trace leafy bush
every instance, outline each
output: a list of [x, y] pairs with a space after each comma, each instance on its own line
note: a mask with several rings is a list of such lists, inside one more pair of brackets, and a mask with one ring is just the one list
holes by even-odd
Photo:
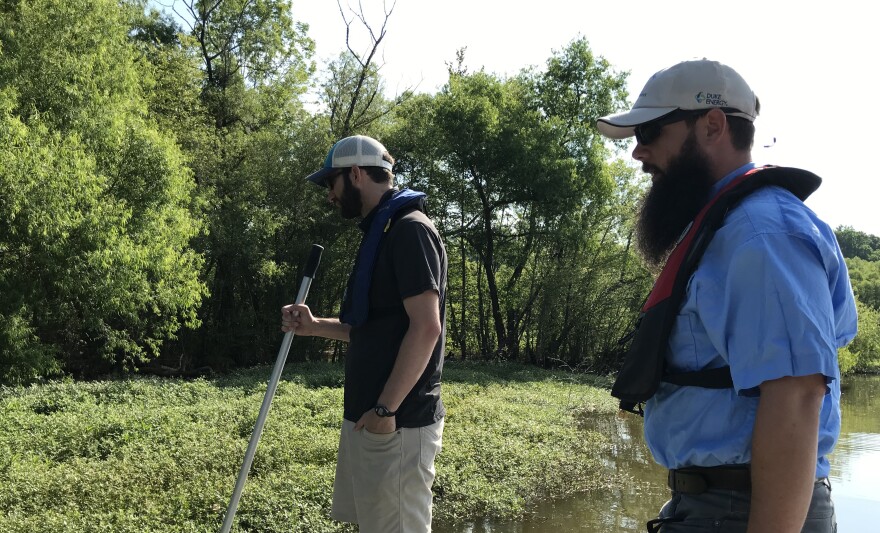
[[846, 375], [852, 373], [856, 366], [858, 359], [856, 355], [846, 347], [844, 348], [838, 349], [838, 363], [841, 375]]
[[858, 320], [858, 333], [852, 342], [847, 348], [855, 357], [855, 363], [852, 370], [862, 372], [880, 372], [880, 310], [876, 309], [857, 300]]
[[[115, 533], [216, 532], [220, 527], [264, 395], [270, 370], [263, 366], [212, 380], [183, 381], [148, 378], [93, 382], [60, 381], [37, 386], [0, 387], [0, 478], [0, 531], [14, 533], [111, 531]], [[444, 397], [448, 411], [443, 450], [437, 461], [435, 516], [442, 523], [480, 516], [516, 519], [538, 500], [588, 490], [605, 475], [599, 457], [607, 440], [599, 431], [580, 427], [582, 411], [615, 412], [615, 405], [605, 391], [592, 385], [594, 378], [512, 365], [467, 365], [450, 361], [445, 372]], [[354, 531], [354, 527], [328, 520], [342, 405], [341, 365], [312, 363], [288, 367], [278, 388], [236, 516], [235, 531], [312, 533]]]
[[880, 260], [874, 261], [869, 261], [858, 258], [853, 258], [846, 261], [854, 293], [860, 301], [876, 309], [880, 310]]

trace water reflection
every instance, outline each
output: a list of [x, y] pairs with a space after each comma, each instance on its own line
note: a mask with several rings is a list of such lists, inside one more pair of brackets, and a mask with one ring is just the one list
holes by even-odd
[[[489, 521], [434, 528], [435, 533], [554, 533], [573, 532], [596, 533], [632, 533], [645, 531], [645, 521], [653, 517], [669, 496], [664, 482], [666, 472], [653, 461], [642, 437], [642, 421], [631, 415], [594, 416], [585, 422], [587, 426], [609, 436], [611, 445], [606, 464], [612, 475], [624, 481], [619, 489], [606, 489], [560, 501], [546, 502], [538, 506], [534, 515], [519, 523], [501, 523]], [[880, 530], [880, 417], [880, 376], [864, 377], [846, 378], [842, 395], [842, 426], [841, 437], [831, 459], [831, 476], [833, 495], [838, 516], [838, 533], [866, 533]]]
[[840, 533], [873, 533], [880, 529], [880, 443], [880, 376], [846, 378], [843, 384], [841, 408], [842, 412], [842, 425], [841, 436], [834, 451], [830, 456], [832, 492], [838, 517], [838, 528]]
[[533, 515], [523, 521], [514, 523], [487, 521], [433, 529], [437, 533], [556, 533], [573, 531], [586, 532], [644, 532], [646, 520], [654, 517], [668, 497], [668, 491], [665, 486], [666, 471], [653, 461], [642, 437], [642, 419], [629, 413], [615, 416], [603, 415], [590, 415], [584, 422], [585, 427], [609, 436], [610, 444], [605, 463], [610, 475], [618, 480], [614, 485], [622, 488], [610, 489], [598, 489], [586, 494], [563, 500], [545, 502], [538, 505]]
[[600, 532], [644, 532], [646, 520], [653, 517], [669, 496], [664, 481], [667, 472], [654, 462], [642, 437], [642, 420], [634, 415], [622, 414], [617, 416], [595, 416], [587, 422], [588, 426], [610, 436], [612, 445], [606, 460], [608, 471], [621, 482], [614, 484], [621, 488], [597, 490], [589, 494], [559, 502], [549, 502], [539, 507], [535, 518], [522, 524], [521, 528], [490, 530], [500, 532], [551, 532], [556, 533], [570, 531]]

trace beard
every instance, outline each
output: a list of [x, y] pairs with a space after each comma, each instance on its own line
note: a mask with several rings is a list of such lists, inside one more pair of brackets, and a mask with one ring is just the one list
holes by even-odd
[[639, 207], [636, 228], [636, 248], [652, 269], [661, 267], [676, 244], [683, 231], [709, 200], [714, 182], [711, 177], [710, 165], [707, 155], [697, 146], [695, 134], [691, 132], [683, 144], [679, 154], [670, 161], [665, 172], [657, 168], [646, 165], [643, 169], [651, 168], [654, 172], [654, 183], [643, 197]]
[[360, 190], [352, 186], [350, 178], [347, 172], [342, 175], [343, 183], [343, 188], [341, 196], [338, 199], [340, 214], [344, 219], [349, 220], [361, 215], [363, 206], [362, 195]]

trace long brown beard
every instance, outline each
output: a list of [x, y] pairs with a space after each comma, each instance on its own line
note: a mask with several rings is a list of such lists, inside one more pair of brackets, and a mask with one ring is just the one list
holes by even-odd
[[343, 183], [343, 189], [338, 201], [341, 216], [346, 220], [354, 218], [361, 215], [363, 205], [361, 191], [352, 185], [348, 172], [342, 175]]
[[655, 175], [655, 181], [643, 197], [639, 207], [636, 229], [636, 247], [640, 254], [652, 269], [657, 269], [662, 266], [677, 242], [681, 234], [710, 198], [713, 185], [708, 157], [697, 145], [695, 135], [692, 130], [684, 143], [679, 154], [670, 162], [666, 171]]

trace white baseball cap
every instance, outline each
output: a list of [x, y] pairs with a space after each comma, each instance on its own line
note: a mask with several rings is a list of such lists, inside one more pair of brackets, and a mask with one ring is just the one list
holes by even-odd
[[357, 135], [344, 138], [335, 143], [328, 153], [322, 168], [306, 177], [306, 179], [320, 186], [327, 186], [326, 178], [335, 173], [337, 169], [348, 168], [355, 165], [361, 167], [380, 167], [392, 170], [392, 163], [383, 159], [383, 154], [387, 152], [386, 148], [377, 140], [367, 136]]
[[755, 94], [746, 82], [735, 70], [721, 63], [704, 59], [684, 61], [656, 73], [646, 83], [631, 110], [597, 119], [597, 126], [601, 134], [612, 139], [621, 139], [633, 136], [635, 127], [660, 118], [677, 110], [694, 110], [722, 108], [727, 115], [754, 121], [757, 116], [757, 100]]

